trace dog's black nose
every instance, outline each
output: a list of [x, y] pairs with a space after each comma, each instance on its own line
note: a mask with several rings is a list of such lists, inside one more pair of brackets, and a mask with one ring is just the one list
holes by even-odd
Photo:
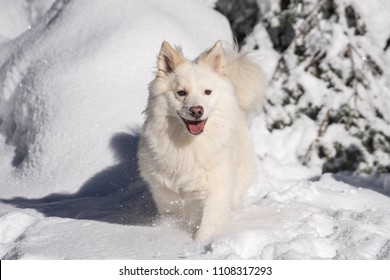
[[191, 116], [197, 119], [201, 118], [204, 112], [204, 111], [202, 106], [192, 106], [194, 107], [190, 107], [189, 110]]

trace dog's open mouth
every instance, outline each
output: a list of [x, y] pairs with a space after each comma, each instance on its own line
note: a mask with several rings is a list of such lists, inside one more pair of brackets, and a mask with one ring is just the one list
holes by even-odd
[[183, 119], [185, 118], [181, 117], [185, 124], [189, 132], [194, 135], [197, 135], [203, 132], [207, 119], [205, 120], [194, 121]]

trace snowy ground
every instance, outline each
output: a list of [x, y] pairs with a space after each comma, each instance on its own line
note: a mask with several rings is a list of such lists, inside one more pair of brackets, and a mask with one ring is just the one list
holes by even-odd
[[[0, 259], [295, 259], [390, 259], [390, 175], [385, 174], [368, 177], [361, 177], [344, 174], [330, 174], [320, 175], [320, 171], [303, 167], [286, 153], [285, 149], [297, 149], [305, 136], [303, 122], [301, 138], [277, 134], [264, 138], [267, 132], [261, 117], [254, 119], [251, 127], [257, 153], [262, 156], [271, 148], [273, 157], [259, 158], [259, 174], [257, 183], [249, 189], [241, 211], [234, 213], [227, 231], [206, 244], [197, 244], [185, 233], [156, 217], [156, 209], [147, 188], [140, 179], [136, 167], [135, 151], [147, 93], [147, 84], [151, 80], [156, 56], [163, 39], [183, 46], [185, 54], [193, 57], [219, 39], [229, 44], [231, 34], [227, 21], [201, 1], [116, 0], [92, 1], [60, 1], [32, 27], [28, 29], [52, 1], [31, 1], [28, 9], [22, 7], [24, 1], [0, 0], [0, 18], [3, 26], [11, 26], [9, 10], [18, 15], [21, 20], [13, 23], [13, 27], [0, 30]], [[270, 55], [262, 59], [269, 71], [275, 59], [274, 55]]]

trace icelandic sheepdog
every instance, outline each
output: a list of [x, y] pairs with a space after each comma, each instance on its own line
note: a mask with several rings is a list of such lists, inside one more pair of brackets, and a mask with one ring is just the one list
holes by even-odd
[[263, 96], [266, 85], [266, 80], [261, 67], [245, 54], [234, 51], [227, 51], [219, 40], [212, 48], [202, 53], [193, 62], [184, 57], [180, 48], [174, 48], [164, 41], [158, 57], [156, 78], [150, 83], [148, 103], [145, 112], [146, 117], [140, 138], [138, 153], [140, 174], [148, 184], [160, 214], [164, 217], [170, 217], [190, 232], [196, 241], [205, 241], [219, 233], [228, 221], [231, 211], [239, 207], [240, 200], [247, 187], [254, 182], [256, 175], [256, 161], [247, 125], [247, 117], [251, 113], [260, 111]]

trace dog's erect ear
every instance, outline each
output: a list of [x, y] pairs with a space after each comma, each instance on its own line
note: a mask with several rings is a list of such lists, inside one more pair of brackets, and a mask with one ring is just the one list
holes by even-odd
[[203, 54], [200, 58], [200, 60], [207, 64], [216, 72], [222, 75], [224, 75], [224, 52], [221, 41], [217, 41], [212, 48]]
[[182, 54], [180, 50], [175, 50], [168, 42], [164, 41], [162, 44], [160, 52], [158, 58], [158, 76], [165, 76], [170, 73], [175, 71], [174, 70], [178, 67], [177, 66], [186, 61]]

